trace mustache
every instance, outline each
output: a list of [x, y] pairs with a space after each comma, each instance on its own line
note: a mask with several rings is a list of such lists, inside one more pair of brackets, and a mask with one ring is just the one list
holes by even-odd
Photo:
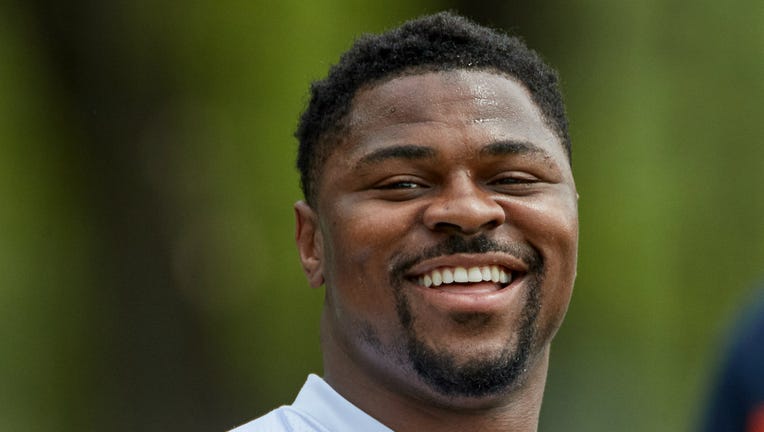
[[543, 270], [543, 259], [540, 253], [530, 245], [519, 243], [499, 242], [490, 238], [484, 234], [470, 238], [455, 235], [451, 235], [438, 244], [425, 248], [418, 253], [405, 255], [401, 254], [396, 258], [391, 267], [391, 275], [400, 278], [419, 262], [437, 257], [458, 254], [477, 254], [495, 252], [507, 254], [523, 261], [528, 267], [529, 273], [541, 274]]

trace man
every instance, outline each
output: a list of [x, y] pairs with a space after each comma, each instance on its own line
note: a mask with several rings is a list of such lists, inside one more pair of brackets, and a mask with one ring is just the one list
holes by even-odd
[[292, 406], [281, 407], [235, 431], [536, 431], [548, 365], [550, 343], [566, 313], [576, 273], [578, 227], [576, 190], [570, 164], [570, 146], [564, 109], [555, 73], [519, 41], [445, 12], [405, 23], [394, 31], [359, 39], [322, 80], [313, 84], [311, 99], [296, 133], [300, 143], [298, 161], [305, 200], [295, 204], [297, 244], [302, 265], [311, 287], [326, 286], [321, 325], [324, 379], [311, 375]]

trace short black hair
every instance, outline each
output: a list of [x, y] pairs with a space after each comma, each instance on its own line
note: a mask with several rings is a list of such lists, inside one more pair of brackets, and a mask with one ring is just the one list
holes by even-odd
[[355, 95], [360, 88], [388, 79], [411, 73], [439, 72], [459, 69], [489, 71], [508, 75], [518, 80], [529, 90], [532, 100], [538, 105], [547, 124], [559, 137], [570, 160], [571, 147], [563, 99], [559, 87], [557, 73], [518, 38], [477, 24], [465, 18], [449, 12], [441, 12], [406, 22], [399, 27], [378, 35], [368, 34], [361, 36], [330, 70], [326, 78], [312, 83], [310, 101], [300, 119], [295, 135], [299, 142], [297, 167], [301, 175], [301, 185], [306, 201], [313, 207], [316, 202], [316, 186], [322, 166], [333, 150], [346, 126], [346, 119]]

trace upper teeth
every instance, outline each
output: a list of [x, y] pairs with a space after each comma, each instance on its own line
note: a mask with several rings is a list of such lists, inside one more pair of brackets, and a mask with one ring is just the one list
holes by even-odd
[[418, 284], [426, 287], [435, 286], [439, 286], [443, 284], [491, 281], [504, 284], [511, 281], [511, 273], [498, 266], [494, 265], [492, 266], [472, 267], [468, 268], [462, 267], [443, 267], [433, 270], [428, 273], [423, 275], [418, 278]]

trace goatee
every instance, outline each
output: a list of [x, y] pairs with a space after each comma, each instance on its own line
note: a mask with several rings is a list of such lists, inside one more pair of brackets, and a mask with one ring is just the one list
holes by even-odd
[[[391, 284], [394, 289], [398, 318], [405, 332], [405, 355], [418, 376], [435, 391], [443, 395], [453, 397], [484, 397], [509, 391], [522, 385], [536, 339], [536, 322], [541, 306], [541, 283], [544, 272], [543, 261], [540, 254], [532, 247], [525, 245], [498, 243], [482, 235], [469, 239], [459, 236], [451, 236], [442, 243], [412, 256], [402, 256], [397, 259], [391, 274]], [[414, 327], [417, 318], [412, 313], [406, 293], [403, 289], [404, 276], [410, 268], [420, 261], [440, 256], [462, 253], [480, 254], [488, 252], [499, 252], [509, 254], [522, 260], [528, 267], [525, 284], [527, 289], [523, 309], [514, 328], [518, 329], [514, 336], [510, 334], [504, 346], [499, 352], [484, 357], [458, 362], [454, 354], [443, 350], [437, 350], [429, 346], [418, 336]]]

